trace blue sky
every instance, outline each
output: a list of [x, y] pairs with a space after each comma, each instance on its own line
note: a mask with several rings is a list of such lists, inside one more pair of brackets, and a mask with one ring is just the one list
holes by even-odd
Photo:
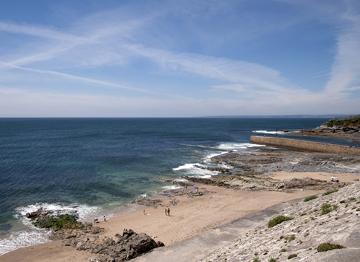
[[10, 117], [63, 116], [109, 117], [158, 116], [257, 115], [298, 114], [351, 114], [360, 113], [360, 2], [356, 0], [333, 1], [283, 0], [171, 1], [65, 0], [61, 1], [39, 0], [35, 1], [5, 0], [0, 3], [0, 116]]

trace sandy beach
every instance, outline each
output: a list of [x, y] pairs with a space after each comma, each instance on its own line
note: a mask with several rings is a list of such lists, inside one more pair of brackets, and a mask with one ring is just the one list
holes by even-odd
[[[229, 189], [215, 186], [205, 185], [198, 185], [200, 190], [208, 192], [199, 197], [178, 196], [170, 198], [164, 197], [164, 204], [167, 200], [171, 209], [171, 216], [165, 216], [164, 211], [164, 207], [145, 207], [140, 206], [134, 210], [124, 212], [113, 217], [106, 222], [102, 222], [98, 225], [105, 228], [104, 235], [114, 236], [117, 233], [121, 233], [124, 228], [130, 228], [138, 232], [143, 232], [163, 242], [167, 246], [192, 237], [208, 230], [235, 220], [244, 216], [267, 208], [280, 203], [318, 193], [320, 191], [308, 190], [298, 190], [292, 193], [269, 191], [246, 191]], [[87, 261], [92, 255], [88, 253], [77, 251], [73, 248], [63, 246], [60, 241], [53, 241], [48, 243], [26, 248], [22, 248], [6, 254], [0, 257], [0, 261], [8, 262], [13, 261], [39, 261], [43, 262], [48, 261], [56, 262], [65, 261]], [[170, 205], [171, 199], [175, 199], [176, 205], [174, 206]], [[287, 174], [281, 174], [281, 178]]]

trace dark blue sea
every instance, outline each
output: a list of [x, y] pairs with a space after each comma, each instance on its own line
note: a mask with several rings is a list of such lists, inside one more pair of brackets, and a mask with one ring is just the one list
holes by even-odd
[[194, 167], [194, 163], [202, 163], [214, 155], [233, 150], [245, 150], [256, 147], [248, 142], [253, 131], [258, 130], [263, 133], [285, 129], [294, 130], [317, 127], [327, 119], [319, 118], [208, 118], [142, 119], [138, 118], [128, 119], [56, 119], [0, 119], [0, 254], [24, 246], [46, 241], [46, 233], [35, 229], [24, 218], [24, 214], [41, 206], [50, 209], [77, 210], [82, 218], [91, 218], [100, 213], [108, 213], [140, 196], [166, 187], [171, 188], [171, 184], [162, 182], [166, 178], [176, 178], [182, 174], [206, 176], [212, 175], [205, 170]]

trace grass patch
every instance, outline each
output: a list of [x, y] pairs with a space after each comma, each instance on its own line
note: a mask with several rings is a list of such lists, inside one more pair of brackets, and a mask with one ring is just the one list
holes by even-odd
[[288, 256], [288, 259], [291, 259], [297, 257], [297, 254], [292, 254]]
[[275, 226], [283, 222], [293, 219], [293, 218], [287, 216], [281, 215], [274, 217], [268, 222], [268, 227], [270, 228]]
[[253, 262], [260, 262], [259, 257], [258, 259], [257, 257], [253, 259]]
[[337, 206], [336, 205], [332, 205], [328, 203], [324, 203], [323, 205], [322, 203], [321, 210], [321, 215], [324, 215], [329, 213], [337, 208]]
[[273, 258], [270, 258], [269, 262], [277, 262], [277, 260]]
[[315, 199], [319, 197], [315, 195], [311, 195], [313, 196], [309, 196], [304, 198], [304, 202], [307, 202]]
[[338, 189], [332, 189], [330, 190], [329, 190], [323, 193], [323, 196], [329, 195], [338, 191]]
[[324, 243], [320, 244], [317, 248], [317, 251], [320, 252], [324, 252], [335, 249], [341, 249], [346, 247], [343, 246], [338, 244], [328, 243]]

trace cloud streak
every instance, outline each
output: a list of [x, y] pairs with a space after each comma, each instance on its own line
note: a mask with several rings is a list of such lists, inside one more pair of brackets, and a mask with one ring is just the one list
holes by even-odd
[[[303, 86], [296, 85], [279, 70], [261, 64], [238, 59], [180, 50], [147, 44], [147, 38], [143, 36], [145, 31], [150, 30], [169, 15], [167, 11], [150, 13], [140, 19], [130, 13], [126, 18], [117, 16], [118, 9], [111, 12], [102, 12], [80, 19], [65, 31], [43, 26], [5, 22], [0, 22], [0, 32], [33, 36], [42, 39], [43, 44], [35, 48], [30, 44], [25, 56], [16, 52], [0, 59], [0, 72], [4, 77], [8, 69], [40, 76], [44, 75], [73, 82], [74, 87], [78, 83], [88, 84], [111, 90], [120, 90], [149, 95], [149, 98], [127, 98], [129, 102], [124, 101], [124, 95], [115, 94], [111, 97], [91, 94], [90, 91], [74, 96], [66, 93], [55, 93], [56, 101], [68, 99], [72, 101], [89, 101], [80, 105], [92, 112], [90, 104], [97, 104], [95, 100], [101, 101], [104, 115], [109, 114], [106, 100], [111, 102], [114, 114], [120, 110], [133, 114], [149, 114], [160, 115], [162, 110], [174, 115], [189, 115], [189, 110], [194, 115], [205, 114], [216, 114], [213, 108], [217, 108], [219, 115], [245, 113], [252, 114], [291, 112], [295, 114], [306, 113], [310, 108], [312, 113], [333, 113], [334, 108], [344, 107], [337, 113], [356, 112], [359, 97], [351, 97], [352, 92], [357, 92], [360, 81], [360, 36], [360, 19], [358, 14], [346, 10], [336, 16], [336, 21], [330, 21], [340, 28], [337, 40], [337, 48], [329, 78], [325, 86], [313, 91]], [[157, 84], [161, 81], [147, 82], [147, 77], [154, 79], [154, 75], [168, 77], [174, 75], [184, 78], [184, 90], [193, 88], [196, 92], [197, 86], [187, 87], [186, 79], [193, 78], [200, 82], [206, 82], [207, 88], [199, 92], [198, 98], [182, 96], [182, 90], [173, 88], [171, 83], [161, 89]], [[116, 77], [118, 73], [122, 76], [132, 75], [131, 67], [137, 68], [138, 75], [136, 84], [123, 84], [123, 79]], [[45, 105], [44, 99], [55, 100], [51, 93], [44, 92], [42, 97], [36, 86], [30, 86], [34, 91], [26, 94], [37, 96], [39, 103]], [[8, 83], [0, 80], [5, 86], [2, 91], [11, 89]], [[326, 17], [331, 13], [335, 15], [332, 8], [326, 8]], [[302, 8], [311, 9], [312, 3], [305, 3]], [[296, 18], [288, 26], [294, 23], [308, 18]], [[17, 89], [17, 94], [25, 95], [24, 89]], [[212, 9], [207, 15], [211, 17], [217, 9]], [[139, 110], [133, 108], [134, 103], [138, 105]], [[292, 6], [291, 2], [280, 1]], [[5, 96], [15, 96], [8, 92]], [[115, 106], [120, 102], [122, 107]], [[127, 10], [121, 10], [122, 15]]]

